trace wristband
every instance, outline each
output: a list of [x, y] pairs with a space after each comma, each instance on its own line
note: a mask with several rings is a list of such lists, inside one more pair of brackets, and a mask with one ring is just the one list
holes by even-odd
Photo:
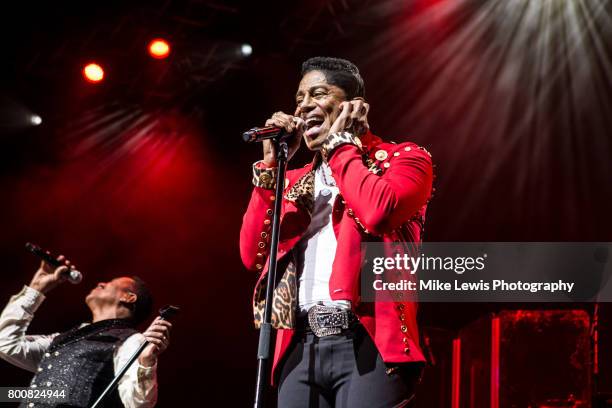
[[324, 159], [327, 161], [331, 153], [338, 147], [347, 144], [351, 144], [356, 146], [361, 149], [361, 142], [350, 133], [345, 131], [346, 132], [337, 132], [330, 134], [322, 145], [321, 149], [321, 153]]
[[276, 177], [277, 171], [276, 167], [268, 168], [264, 168], [260, 165], [263, 161], [260, 161], [253, 164], [253, 177], [252, 181], [255, 187], [260, 187], [266, 189], [274, 189], [276, 181]]

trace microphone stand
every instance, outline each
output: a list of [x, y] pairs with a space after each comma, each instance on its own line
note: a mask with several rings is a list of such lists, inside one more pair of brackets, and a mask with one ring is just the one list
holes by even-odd
[[272, 140], [277, 153], [277, 172], [275, 194], [274, 209], [272, 221], [272, 229], [267, 282], [264, 313], [260, 331], [257, 356], [258, 363], [256, 381], [256, 387], [254, 405], [255, 408], [263, 408], [266, 388], [266, 382], [268, 378], [268, 368], [270, 357], [272, 327], [271, 322], [273, 295], [276, 281], [277, 261], [277, 257], [280, 228], [281, 205], [283, 198], [284, 182], [287, 168], [288, 154], [288, 146], [285, 138]]

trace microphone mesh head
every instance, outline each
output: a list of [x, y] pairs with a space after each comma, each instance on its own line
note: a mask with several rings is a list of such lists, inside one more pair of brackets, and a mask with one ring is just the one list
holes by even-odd
[[73, 284], [77, 284], [81, 282], [83, 277], [80, 271], [74, 269], [70, 271], [69, 276], [69, 281]]

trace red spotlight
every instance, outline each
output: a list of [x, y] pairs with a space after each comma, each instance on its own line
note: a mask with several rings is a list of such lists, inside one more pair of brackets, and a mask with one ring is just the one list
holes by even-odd
[[170, 52], [170, 46], [168, 42], [162, 39], [155, 39], [150, 42], [148, 49], [150, 54], [153, 58], [160, 59], [166, 58]]
[[99, 65], [95, 63], [88, 63], [83, 69], [83, 74], [86, 80], [92, 83], [97, 83], [101, 81], [104, 77], [104, 72], [103, 68]]

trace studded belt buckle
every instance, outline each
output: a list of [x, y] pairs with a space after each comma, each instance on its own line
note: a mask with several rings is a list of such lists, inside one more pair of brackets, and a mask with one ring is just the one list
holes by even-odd
[[338, 310], [337, 308], [320, 305], [314, 305], [308, 312], [308, 322], [313, 333], [318, 337], [322, 337], [341, 333], [342, 329], [348, 329], [350, 324], [348, 311]]

